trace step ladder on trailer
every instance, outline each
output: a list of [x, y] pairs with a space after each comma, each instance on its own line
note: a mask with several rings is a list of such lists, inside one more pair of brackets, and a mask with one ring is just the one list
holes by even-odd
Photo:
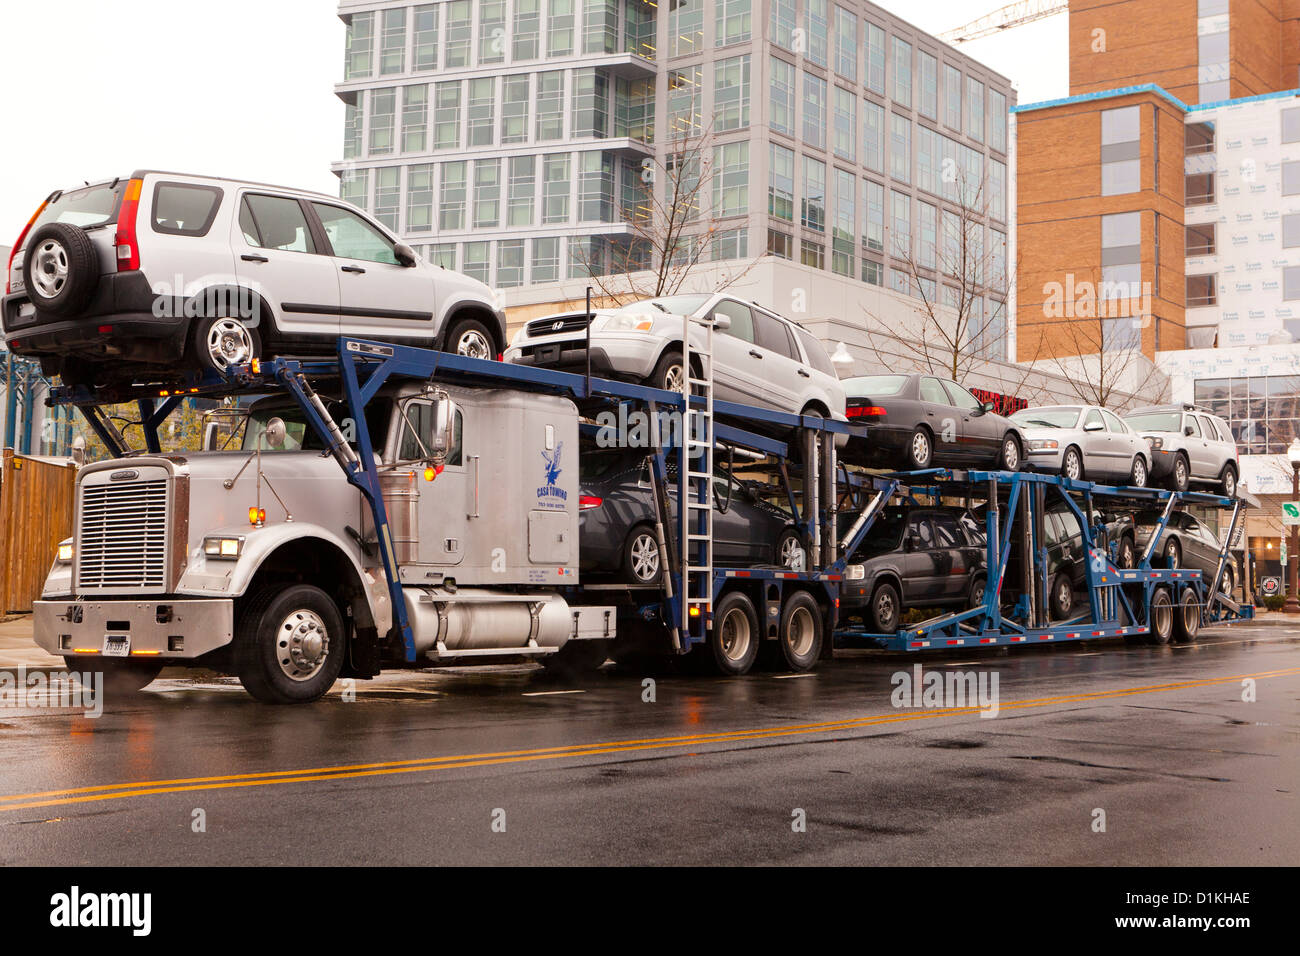
[[[714, 554], [713, 526], [714, 462], [715, 445], [713, 395], [713, 367], [714, 325], [712, 321], [702, 323], [703, 348], [694, 348], [691, 342], [691, 318], [684, 319], [681, 388], [684, 401], [682, 436], [678, 459], [680, 550], [682, 572], [680, 617], [677, 626], [690, 642], [703, 641], [712, 625]], [[697, 364], [700, 371], [697, 377], [694, 368]]]

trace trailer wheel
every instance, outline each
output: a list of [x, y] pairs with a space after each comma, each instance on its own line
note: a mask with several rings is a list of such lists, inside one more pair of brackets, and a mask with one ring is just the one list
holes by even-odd
[[893, 634], [898, 630], [901, 613], [901, 606], [898, 590], [894, 585], [886, 581], [879, 584], [873, 591], [868, 613], [875, 634]]
[[822, 612], [815, 599], [805, 591], [794, 591], [788, 597], [781, 612], [777, 641], [782, 661], [787, 669], [798, 672], [811, 670], [820, 655], [823, 641]]
[[708, 641], [708, 645], [713, 665], [718, 672], [727, 676], [738, 676], [747, 673], [753, 665], [759, 649], [760, 639], [758, 618], [752, 603], [746, 595], [739, 591], [730, 591], [719, 600], [713, 611], [714, 619]]
[[1196, 641], [1199, 632], [1201, 621], [1201, 603], [1193, 588], [1184, 588], [1178, 603], [1177, 612], [1174, 616], [1174, 625], [1173, 640], [1177, 643], [1192, 643]]
[[129, 695], [140, 692], [156, 678], [163, 668], [162, 662], [144, 662], [136, 660], [119, 660], [80, 656], [69, 656], [64, 659], [69, 672], [92, 675], [92, 680], [102, 680], [103, 691], [109, 697]]
[[316, 586], [300, 585], [271, 586], [257, 593], [241, 613], [236, 629], [235, 644], [235, 670], [242, 684], [254, 698], [267, 703], [302, 703], [315, 701], [326, 693], [338, 677], [346, 654], [346, 637], [343, 619], [332, 599]]
[[1063, 620], [1068, 619], [1073, 610], [1074, 602], [1073, 584], [1069, 572], [1063, 571], [1057, 573], [1051, 583], [1049, 602], [1051, 615], [1056, 620]]
[[1172, 601], [1168, 588], [1160, 587], [1154, 592], [1151, 598], [1148, 616], [1148, 633], [1146, 642], [1150, 644], [1163, 645], [1170, 643], [1173, 631], [1175, 614]]

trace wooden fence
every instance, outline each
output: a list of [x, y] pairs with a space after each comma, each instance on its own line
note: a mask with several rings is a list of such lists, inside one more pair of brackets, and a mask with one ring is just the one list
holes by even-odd
[[0, 613], [30, 611], [34, 600], [38, 598], [55, 555], [58, 543], [73, 534], [75, 467], [17, 455], [10, 449], [4, 449], [0, 479]]

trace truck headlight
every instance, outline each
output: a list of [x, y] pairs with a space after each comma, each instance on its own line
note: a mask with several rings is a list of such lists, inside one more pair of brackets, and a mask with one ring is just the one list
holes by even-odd
[[856, 581], [863, 580], [865, 576], [865, 567], [861, 564], [847, 564], [845, 570], [844, 579], [850, 581]]
[[1028, 447], [1030, 451], [1055, 450], [1059, 447], [1057, 440], [1051, 439], [1037, 439], [1028, 441]]
[[227, 559], [237, 559], [242, 551], [243, 537], [223, 537], [215, 536], [205, 538], [203, 544], [204, 553], [208, 558]]
[[60, 543], [57, 549], [56, 558], [57, 563], [64, 564], [69, 564], [73, 560], [74, 554], [74, 546], [71, 542]]

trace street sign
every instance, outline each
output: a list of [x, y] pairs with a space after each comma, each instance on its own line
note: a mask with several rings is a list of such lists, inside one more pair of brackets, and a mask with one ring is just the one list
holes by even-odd
[[1261, 579], [1261, 593], [1266, 596], [1274, 596], [1281, 593], [1281, 578], [1278, 576], [1266, 576]]
[[1285, 526], [1300, 525], [1300, 502], [1293, 502], [1290, 501], [1282, 503], [1282, 524]]

